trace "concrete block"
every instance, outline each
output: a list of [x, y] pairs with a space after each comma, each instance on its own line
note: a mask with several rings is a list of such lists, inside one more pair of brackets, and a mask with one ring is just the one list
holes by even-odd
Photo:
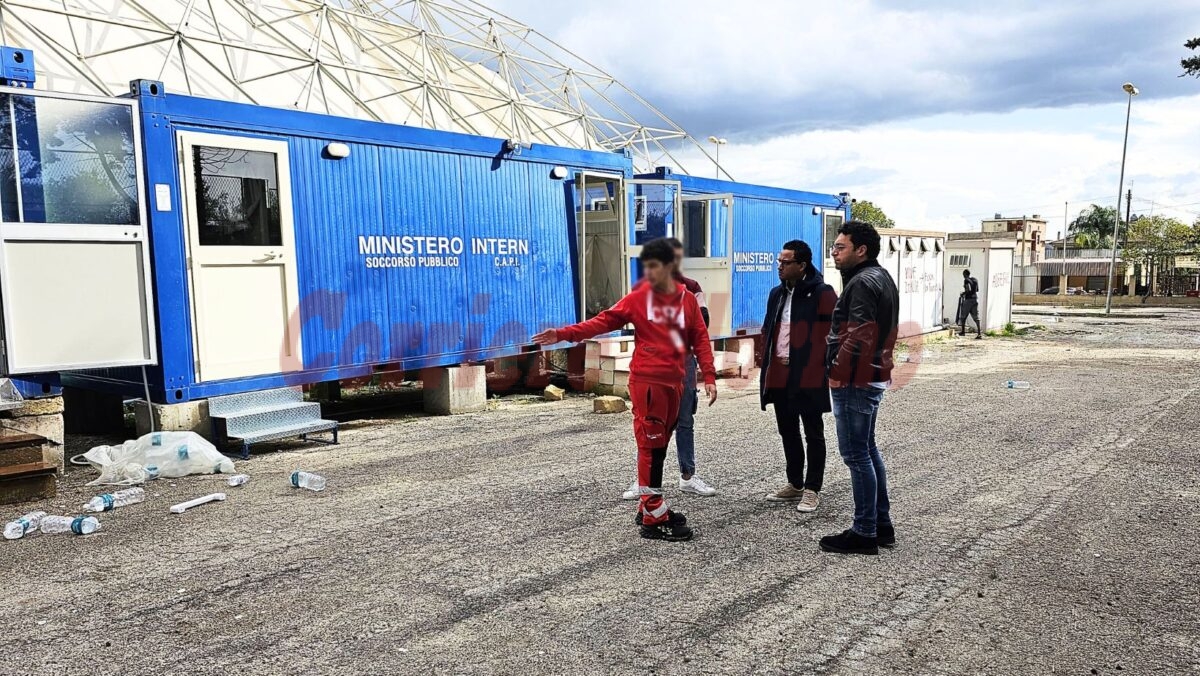
[[598, 342], [600, 346], [600, 356], [609, 357], [631, 357], [634, 350], [634, 338], [630, 337], [622, 337], [620, 338], [608, 339]]
[[[202, 400], [171, 404], [153, 404], [148, 408], [145, 402], [140, 400], [134, 403], [136, 433], [139, 437], [154, 431], [189, 431], [194, 432], [213, 442], [212, 426], [208, 412], [207, 401]], [[153, 420], [153, 431], [151, 427], [151, 420]]]
[[600, 414], [621, 413], [627, 411], [627, 406], [626, 402], [623, 398], [615, 396], [599, 396], [594, 401], [594, 412]]
[[629, 372], [632, 359], [631, 357], [602, 357], [600, 361], [600, 368], [602, 371], [617, 372]]
[[610, 370], [601, 370], [599, 376], [599, 384], [606, 385], [613, 385], [615, 381], [615, 373]]
[[588, 369], [584, 371], [584, 383], [589, 388], [594, 385], [600, 383], [601, 375], [601, 371], [598, 369]]
[[731, 353], [736, 354], [736, 361], [742, 368], [742, 373], [747, 373], [755, 366], [755, 339], [752, 337], [727, 339], [725, 342], [725, 351]]
[[602, 358], [598, 354], [586, 356], [584, 362], [584, 369], [601, 369]]
[[455, 415], [483, 411], [487, 406], [487, 382], [486, 367], [481, 366], [461, 366], [427, 369], [422, 372], [424, 410], [428, 413], [439, 415]]
[[544, 399], [548, 401], [562, 401], [565, 396], [565, 391], [564, 389], [551, 385], [546, 387], [543, 394]]
[[32, 399], [26, 400], [19, 408], [4, 412], [5, 417], [19, 418], [23, 417], [47, 415], [60, 414], [64, 413], [64, 405], [62, 397], [47, 397], [49, 398]]
[[61, 446], [64, 442], [64, 419], [62, 414], [53, 414], [49, 415], [31, 416], [16, 418], [0, 418], [0, 427], [6, 429], [42, 437], [54, 444]]

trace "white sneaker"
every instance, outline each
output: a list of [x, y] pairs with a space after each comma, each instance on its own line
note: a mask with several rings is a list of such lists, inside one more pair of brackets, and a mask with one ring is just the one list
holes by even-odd
[[717, 490], [709, 485], [697, 476], [693, 475], [689, 480], [680, 479], [679, 484], [680, 490], [685, 493], [692, 493], [700, 496], [707, 497], [716, 496]]
[[640, 496], [640, 488], [637, 480], [635, 479], [630, 486], [622, 495], [622, 500], [637, 500]]

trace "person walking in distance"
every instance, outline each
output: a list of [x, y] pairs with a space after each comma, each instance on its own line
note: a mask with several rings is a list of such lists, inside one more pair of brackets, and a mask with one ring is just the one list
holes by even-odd
[[[694, 353], [689, 353], [685, 358], [685, 372], [684, 385], [677, 425], [674, 436], [680, 473], [679, 488], [681, 492], [707, 497], [715, 496], [717, 491], [696, 474], [694, 431], [694, 417], [698, 410], [697, 383], [697, 361]], [[711, 322], [703, 290], [698, 282], [684, 275], [682, 271], [684, 247], [681, 241], [675, 238], [667, 238], [674, 252], [675, 260], [674, 279], [696, 298], [706, 329]], [[622, 498], [628, 500], [638, 499], [641, 492], [636, 477], [629, 488], [623, 493]], [[647, 283], [643, 279], [639, 284]]]
[[636, 338], [634, 355], [631, 360], [629, 386], [638, 456], [639, 511], [635, 520], [643, 538], [673, 541], [690, 540], [693, 534], [683, 514], [671, 511], [662, 497], [662, 473], [667, 448], [677, 423], [685, 373], [685, 360], [690, 352], [696, 354], [710, 406], [717, 400], [716, 375], [709, 337], [695, 296], [674, 279], [675, 255], [669, 242], [660, 238], [645, 244], [639, 257], [647, 283], [639, 285], [612, 307], [587, 321], [562, 328], [542, 331], [532, 338], [535, 343], [546, 347], [562, 341], [577, 342], [633, 324]]
[[794, 240], [784, 244], [776, 262], [780, 284], [769, 293], [762, 333], [764, 337], [760, 359], [760, 403], [762, 410], [772, 403], [784, 450], [787, 484], [766, 498], [774, 502], [798, 502], [797, 511], [814, 513], [820, 504], [819, 493], [822, 489], [826, 458], [826, 446], [823, 415], [831, 410], [830, 395], [825, 369], [825, 344], [837, 295], [812, 264], [812, 251], [805, 242]]
[[849, 469], [855, 509], [851, 529], [820, 539], [820, 549], [829, 552], [852, 554], [877, 554], [879, 546], [890, 547], [895, 545], [895, 533], [891, 518], [885, 466], [875, 438], [877, 414], [893, 370], [893, 352], [898, 330], [899, 293], [894, 281], [877, 260], [880, 250], [880, 235], [871, 225], [851, 220], [842, 226], [830, 253], [842, 276], [843, 290], [834, 308], [827, 348], [827, 364], [840, 454]]
[[966, 321], [969, 314], [976, 326], [977, 340], [982, 338], [981, 326], [979, 317], [978, 300], [979, 285], [977, 280], [971, 275], [969, 270], [963, 270], [964, 279], [963, 290], [960, 295], [959, 322], [960, 330], [958, 336], [965, 336]]

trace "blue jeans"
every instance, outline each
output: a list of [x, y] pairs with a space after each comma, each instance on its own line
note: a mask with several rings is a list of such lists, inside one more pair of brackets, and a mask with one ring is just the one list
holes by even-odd
[[849, 386], [830, 390], [840, 453], [850, 472], [855, 509], [852, 531], [867, 537], [876, 537], [877, 525], [890, 523], [890, 504], [887, 491], [885, 466], [875, 440], [875, 431], [878, 409], [884, 394], [884, 389], [868, 386]]
[[681, 475], [692, 475], [695, 471], [694, 418], [698, 405], [697, 390], [697, 363], [694, 357], [689, 355], [685, 360], [685, 380], [675, 436], [678, 460]]

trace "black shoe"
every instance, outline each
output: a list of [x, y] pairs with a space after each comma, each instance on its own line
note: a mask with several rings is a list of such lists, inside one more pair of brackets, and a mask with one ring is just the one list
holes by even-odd
[[879, 547], [890, 548], [895, 547], [895, 531], [893, 523], [878, 524], [877, 529], [877, 543]]
[[[686, 525], [687, 519], [683, 514], [668, 509], [668, 519], [666, 523], [672, 526], [682, 526]], [[640, 509], [639, 509], [635, 516], [635, 524], [639, 526], [643, 525], [643, 515]]]
[[693, 532], [691, 528], [685, 525], [677, 525], [667, 522], [651, 526], [644, 525], [640, 526], [640, 534], [643, 539], [661, 540], [673, 542], [690, 540], [693, 536]]
[[982, 335], [977, 335], [976, 338], [976, 340], [980, 340], [982, 339]]
[[820, 547], [822, 551], [835, 553], [848, 554], [877, 555], [878, 551], [877, 538], [869, 538], [849, 530], [847, 530], [840, 534], [823, 537], [820, 541]]
[[965, 332], [959, 332], [957, 335], [960, 337], [964, 337], [965, 336]]

